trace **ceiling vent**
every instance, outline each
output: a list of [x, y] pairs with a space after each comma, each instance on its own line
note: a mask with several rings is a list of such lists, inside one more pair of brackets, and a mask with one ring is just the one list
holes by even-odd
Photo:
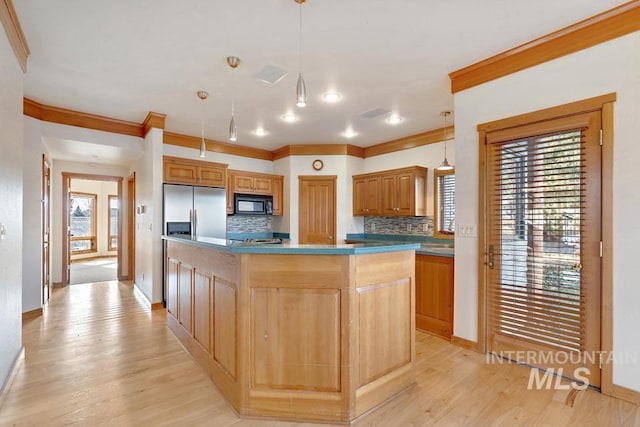
[[370, 119], [384, 115], [389, 113], [390, 112], [386, 110], [381, 108], [376, 108], [369, 110], [361, 114], [363, 116]]
[[261, 81], [272, 85], [276, 84], [286, 76], [288, 72], [285, 70], [276, 66], [270, 64], [267, 65], [254, 76]]

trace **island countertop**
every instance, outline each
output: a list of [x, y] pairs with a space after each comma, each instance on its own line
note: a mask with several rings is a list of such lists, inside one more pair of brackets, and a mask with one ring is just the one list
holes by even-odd
[[192, 237], [184, 237], [168, 236], [164, 235], [163, 240], [174, 241], [227, 252], [241, 254], [245, 253], [264, 254], [307, 254], [330, 255], [348, 255], [369, 254], [410, 250], [417, 250], [421, 247], [419, 243], [411, 242], [370, 242], [351, 244], [323, 245], [321, 244], [297, 244], [293, 243], [271, 244], [253, 244], [223, 239], [198, 236]]

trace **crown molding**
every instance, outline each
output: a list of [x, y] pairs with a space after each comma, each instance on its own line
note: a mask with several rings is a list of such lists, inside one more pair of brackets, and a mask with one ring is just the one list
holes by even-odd
[[27, 60], [30, 54], [30, 50], [20, 24], [11, 0], [0, 0], [0, 20], [5, 30], [9, 42], [24, 73], [27, 71]]
[[448, 126], [445, 128], [436, 129], [390, 141], [378, 144], [364, 148], [364, 158], [366, 158], [417, 147], [447, 140], [454, 139], [455, 133], [455, 126]]
[[[273, 161], [273, 153], [267, 150], [237, 145], [230, 144], [213, 140], [205, 139], [206, 149], [208, 151], [246, 157]], [[199, 149], [201, 138], [164, 131], [163, 142], [166, 144], [190, 148]]]
[[313, 144], [301, 145], [287, 145], [273, 151], [273, 160], [276, 160], [290, 156], [313, 155], [349, 155], [357, 157], [364, 158], [364, 149], [355, 145], [345, 144]]
[[143, 132], [144, 136], [153, 128], [165, 130], [165, 122], [166, 116], [165, 114], [157, 113], [150, 111], [146, 117], [142, 124]]
[[557, 58], [576, 52], [633, 32], [640, 30], [640, 0], [633, 0], [621, 5], [546, 35], [450, 73], [451, 91], [455, 93], [475, 86]]
[[27, 98], [23, 98], [23, 114], [44, 121], [74, 126], [114, 133], [140, 137], [144, 136], [143, 125], [133, 122], [117, 119], [86, 113], [42, 104]]

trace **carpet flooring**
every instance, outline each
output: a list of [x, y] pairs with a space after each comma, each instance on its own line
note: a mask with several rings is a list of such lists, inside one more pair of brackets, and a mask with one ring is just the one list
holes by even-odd
[[70, 285], [117, 280], [117, 257], [112, 258], [105, 258], [83, 261], [76, 261], [70, 264]]

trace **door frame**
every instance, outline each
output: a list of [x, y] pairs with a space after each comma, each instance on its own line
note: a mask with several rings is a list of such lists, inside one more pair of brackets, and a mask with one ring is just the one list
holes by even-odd
[[333, 228], [332, 232], [334, 244], [337, 242], [336, 232], [337, 226], [337, 175], [299, 175], [298, 178], [298, 240], [299, 242], [302, 235], [302, 223], [300, 220], [300, 212], [302, 212], [302, 199], [301, 194], [303, 181], [320, 181], [333, 180], [334, 192], [334, 197], [333, 201], [334, 205], [333, 220]]
[[69, 236], [68, 230], [69, 226], [69, 189], [71, 179], [81, 179], [88, 180], [117, 182], [117, 198], [120, 209], [118, 209], [118, 235], [117, 239], [118, 243], [117, 260], [117, 277], [119, 281], [124, 279], [122, 275], [122, 207], [122, 186], [123, 178], [117, 176], [99, 175], [76, 173], [62, 172], [62, 240], [62, 286], [69, 286], [69, 271], [70, 259]]
[[125, 277], [128, 280], [134, 280], [135, 276], [135, 242], [136, 220], [136, 214], [135, 210], [136, 202], [136, 195], [135, 190], [136, 180], [135, 171], [127, 177], [127, 223], [128, 273]]
[[[41, 278], [42, 294], [41, 301], [43, 305], [49, 300], [51, 291], [51, 199], [51, 167], [50, 162], [47, 158], [46, 154], [42, 153], [41, 211]], [[47, 250], [44, 249], [45, 242], [47, 245]]]
[[[600, 96], [499, 120], [477, 125], [479, 140], [479, 170], [478, 181], [479, 185], [478, 252], [478, 307], [477, 352], [486, 353], [487, 349], [486, 311], [487, 278], [486, 259], [487, 255], [486, 242], [487, 237], [486, 192], [486, 136], [489, 132], [577, 114], [600, 111], [602, 115], [601, 127], [602, 131], [601, 201], [602, 205], [601, 218], [601, 232], [603, 247], [601, 262], [601, 351], [607, 355], [613, 352], [613, 154], [614, 146], [613, 107], [616, 100], [616, 92]], [[614, 395], [614, 388], [612, 382], [612, 365], [607, 357], [604, 357], [601, 373], [601, 392], [606, 395]]]

